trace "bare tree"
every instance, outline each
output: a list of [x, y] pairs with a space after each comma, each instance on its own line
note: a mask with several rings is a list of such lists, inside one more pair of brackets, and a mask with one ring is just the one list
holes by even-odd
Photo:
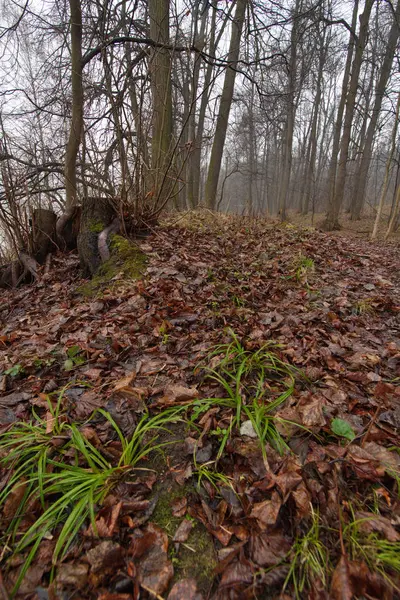
[[367, 131], [365, 143], [361, 159], [356, 178], [355, 190], [356, 190], [355, 198], [352, 204], [352, 218], [356, 220], [360, 218], [365, 196], [369, 166], [371, 161], [374, 138], [381, 110], [382, 102], [386, 92], [387, 85], [390, 75], [397, 44], [400, 32], [400, 1], [398, 1], [396, 8], [392, 16], [393, 20], [389, 35], [387, 42], [384, 58], [381, 67], [375, 93], [375, 99]]
[[82, 16], [80, 0], [69, 0], [70, 7], [71, 49], [71, 56], [72, 112], [70, 130], [65, 158], [65, 178], [66, 200], [66, 207], [70, 208], [79, 203], [77, 184], [76, 164], [83, 131], [83, 105], [84, 101], [82, 79]]
[[363, 13], [360, 16], [360, 26], [355, 48], [354, 58], [352, 64], [350, 81], [346, 99], [343, 131], [340, 143], [340, 152], [334, 192], [331, 197], [324, 226], [326, 230], [331, 230], [340, 228], [338, 219], [343, 200], [346, 178], [347, 168], [347, 164], [353, 119], [360, 72], [364, 50], [367, 42], [369, 24], [369, 20], [374, 0], [366, 0]]
[[236, 73], [235, 69], [239, 56], [241, 38], [247, 3], [247, 0], [237, 0], [235, 15], [232, 25], [230, 45], [228, 57], [228, 68], [226, 69], [223, 87], [216, 124], [216, 128], [208, 170], [205, 194], [206, 203], [209, 208], [214, 209], [216, 204], [216, 196], [227, 129], [231, 105], [233, 96]]

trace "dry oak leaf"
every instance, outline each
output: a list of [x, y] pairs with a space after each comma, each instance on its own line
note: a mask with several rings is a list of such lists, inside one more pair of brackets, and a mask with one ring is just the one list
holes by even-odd
[[126, 388], [130, 389], [132, 385], [130, 385], [135, 378], [136, 376], [136, 371], [132, 371], [127, 375], [123, 378], [116, 382], [113, 388], [113, 392], [117, 392], [126, 390]]
[[25, 494], [27, 486], [26, 479], [22, 478], [14, 485], [8, 494], [3, 509], [3, 518], [6, 520], [11, 520], [15, 515], [20, 506]]
[[169, 398], [171, 400], [178, 402], [180, 402], [197, 398], [199, 395], [197, 388], [193, 387], [190, 388], [182, 385], [170, 385], [165, 389], [164, 396]]
[[358, 597], [374, 598], [378, 600], [392, 600], [393, 596], [393, 587], [390, 581], [387, 580], [377, 572], [372, 573], [364, 562], [349, 561], [348, 565], [355, 596]]
[[261, 533], [256, 535], [251, 535], [249, 547], [250, 557], [256, 564], [262, 567], [269, 567], [280, 563], [292, 547], [288, 540], [278, 533]]
[[343, 554], [336, 567], [332, 577], [330, 596], [331, 600], [352, 600], [353, 596], [353, 588], [347, 558]]
[[376, 443], [371, 441], [364, 445], [364, 449], [373, 457], [379, 462], [383, 470], [383, 472], [379, 474], [383, 476], [386, 470], [398, 471], [400, 468], [400, 457], [397, 453], [389, 451], [388, 449]]
[[90, 579], [92, 585], [97, 586], [107, 579], [110, 574], [115, 572], [120, 567], [124, 564], [123, 553], [122, 547], [118, 544], [111, 541], [104, 541], [99, 544], [87, 552], [86, 557], [91, 566]]
[[55, 581], [57, 589], [73, 588], [75, 590], [84, 589], [87, 585], [89, 565], [82, 563], [77, 563], [74, 562], [70, 563], [64, 563], [59, 567]]
[[280, 496], [277, 492], [273, 492], [271, 500], [266, 500], [262, 502], [254, 504], [250, 516], [251, 517], [256, 519], [259, 527], [263, 530], [270, 526], [275, 525], [277, 520], [282, 503]]
[[309, 401], [302, 405], [298, 406], [298, 413], [300, 416], [302, 424], [306, 427], [322, 427], [326, 424], [326, 420], [323, 414], [323, 407], [326, 403], [326, 400], [321, 396], [314, 396], [314, 397], [310, 395]]
[[174, 536], [173, 537], [173, 542], [183, 543], [187, 541], [191, 531], [193, 527], [193, 522], [188, 519], [184, 519], [180, 524], [177, 529]]
[[234, 586], [238, 584], [251, 583], [253, 580], [253, 573], [250, 565], [246, 562], [235, 560], [227, 566], [221, 577], [220, 588]]
[[296, 489], [291, 492], [292, 497], [295, 502], [297, 510], [297, 518], [303, 518], [309, 515], [311, 511], [311, 496], [303, 480]]
[[174, 584], [166, 600], [203, 600], [203, 596], [197, 590], [197, 585], [195, 579], [183, 579]]
[[392, 525], [389, 519], [374, 513], [360, 511], [355, 514], [356, 519], [361, 530], [366, 533], [377, 532], [385, 536], [386, 539], [391, 542], [396, 542], [400, 540], [400, 535]]
[[147, 528], [147, 534], [154, 534], [154, 544], [148, 549], [137, 563], [139, 584], [146, 590], [154, 595], [158, 594], [160, 595], [164, 593], [168, 587], [171, 580], [174, 574], [173, 566], [167, 555], [168, 545], [168, 537], [162, 529], [151, 522]]

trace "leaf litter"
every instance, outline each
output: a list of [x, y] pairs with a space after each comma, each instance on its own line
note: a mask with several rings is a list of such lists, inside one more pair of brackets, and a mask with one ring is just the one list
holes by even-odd
[[[140, 281], [118, 279], [92, 299], [76, 292], [81, 283], [76, 256], [56, 257], [54, 272], [30, 288], [0, 292], [0, 428], [3, 442], [22, 422], [45, 429], [36, 442], [46, 443], [47, 459], [37, 492], [19, 513], [30, 484], [26, 472], [4, 497], [1, 507], [1, 597], [52, 598], [78, 593], [79, 597], [112, 600], [151, 598], [232, 600], [246, 598], [400, 598], [400, 456], [400, 305], [399, 248], [294, 227], [225, 217], [212, 219], [203, 214], [160, 226], [142, 245], [150, 261]], [[72, 537], [64, 555], [55, 550], [66, 519], [75, 509], [67, 503], [62, 519], [43, 531], [35, 553], [26, 532], [61, 495], [56, 490], [48, 496], [41, 493], [60, 467], [96, 473], [102, 459], [111, 472], [104, 493]], [[124, 444], [147, 419], [173, 413], [157, 430], [145, 432], [140, 444], [149, 450], [132, 469], [123, 466]], [[18, 466], [6, 461], [10, 447], [1, 445], [0, 495]], [[17, 583], [30, 555], [30, 565]]]

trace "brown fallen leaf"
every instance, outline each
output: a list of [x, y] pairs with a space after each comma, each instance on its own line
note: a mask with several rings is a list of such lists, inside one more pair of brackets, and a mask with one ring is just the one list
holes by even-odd
[[71, 562], [73, 563], [63, 563], [61, 567], [58, 569], [55, 581], [57, 589], [62, 589], [71, 588], [75, 590], [80, 590], [85, 588], [87, 586], [89, 566], [83, 563]]
[[[123, 500], [111, 507], [107, 507], [101, 510], [101, 511], [96, 517], [95, 523], [96, 525], [97, 535], [100, 537], [112, 537], [115, 531], [115, 530], [123, 504]], [[86, 535], [93, 536], [94, 532], [93, 529], [92, 524], [90, 524]]]
[[27, 486], [25, 478], [21, 478], [19, 482], [14, 485], [7, 495], [7, 498], [4, 504], [3, 511], [3, 515], [4, 519], [11, 520], [15, 515], [18, 509], [25, 494]]
[[16, 391], [0, 398], [0, 406], [10, 407], [26, 401], [32, 397], [31, 394], [24, 392], [20, 392]]
[[396, 452], [392, 452], [386, 448], [374, 442], [368, 442], [364, 445], [364, 449], [373, 457], [379, 462], [383, 470], [382, 475], [388, 470], [391, 470], [397, 472], [400, 468], [400, 456]]
[[132, 371], [127, 375], [123, 378], [119, 380], [114, 384], [113, 389], [116, 392], [125, 390], [126, 388], [130, 389], [132, 385], [130, 385], [135, 378], [136, 376], [136, 371]]
[[302, 425], [306, 427], [322, 427], [326, 424], [326, 420], [323, 414], [323, 408], [326, 404], [326, 400], [320, 395], [313, 396], [310, 394], [307, 401], [303, 398], [301, 406], [300, 404], [297, 409], [300, 416]]
[[277, 492], [273, 492], [271, 500], [266, 500], [262, 502], [254, 504], [251, 512], [249, 517], [255, 518], [258, 524], [261, 529], [266, 529], [268, 526], [275, 525], [282, 503], [280, 496]]
[[166, 600], [203, 600], [203, 595], [197, 591], [197, 585], [195, 579], [183, 579], [174, 584]]
[[375, 598], [381, 600], [392, 600], [394, 591], [390, 581], [386, 579], [378, 573], [372, 573], [364, 562], [349, 561], [348, 563], [351, 579], [356, 597], [360, 597]]
[[378, 532], [385, 536], [386, 539], [391, 542], [395, 542], [400, 540], [400, 535], [392, 525], [389, 519], [374, 513], [360, 511], [355, 513], [355, 517], [359, 528], [365, 533]]
[[257, 564], [262, 567], [270, 567], [279, 563], [284, 558], [291, 548], [290, 542], [280, 533], [262, 533], [258, 534], [252, 534], [251, 538], [250, 538], [249, 551], [251, 559]]
[[251, 583], [253, 579], [253, 572], [250, 564], [246, 561], [236, 559], [231, 563], [227, 567], [224, 571], [221, 578], [220, 584], [220, 588], [229, 587], [234, 586], [238, 584]]
[[187, 519], [184, 519], [180, 524], [173, 537], [173, 542], [183, 543], [187, 541], [188, 538], [193, 527], [193, 522]]
[[86, 557], [91, 567], [89, 578], [92, 585], [97, 586], [107, 579], [111, 573], [113, 573], [124, 564], [123, 553], [122, 547], [118, 544], [111, 541], [103, 541], [86, 553]]
[[154, 595], [161, 595], [166, 591], [174, 574], [174, 571], [172, 563], [169, 559], [167, 553], [163, 551], [161, 547], [154, 545], [144, 557], [139, 562], [137, 566], [138, 570], [138, 580], [140, 585], [147, 591]]
[[353, 588], [351, 580], [348, 562], [346, 556], [342, 555], [336, 567], [332, 577], [330, 593], [331, 600], [352, 600], [353, 596]]
[[309, 515], [311, 511], [311, 496], [304, 482], [302, 481], [295, 490], [291, 491], [291, 495], [295, 502], [297, 510], [297, 514], [298, 518], [303, 518]]
[[182, 402], [195, 399], [199, 396], [199, 391], [194, 387], [189, 388], [183, 385], [170, 385], [165, 388], [163, 397], [158, 400], [156, 404], [166, 406], [179, 402]]
[[171, 508], [172, 514], [175, 517], [182, 517], [185, 515], [187, 508], [187, 498], [183, 496], [184, 497], [179, 497], [172, 500], [171, 504]]

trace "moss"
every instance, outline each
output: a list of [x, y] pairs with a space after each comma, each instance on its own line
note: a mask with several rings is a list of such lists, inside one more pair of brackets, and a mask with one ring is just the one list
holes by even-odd
[[111, 255], [110, 259], [102, 264], [92, 279], [78, 288], [77, 292], [86, 297], [101, 296], [104, 289], [110, 286], [111, 282], [118, 276], [118, 280], [137, 279], [142, 275], [147, 260], [145, 255], [138, 247], [122, 236], [114, 235], [111, 238], [110, 250], [111, 248]]
[[89, 231], [93, 232], [94, 233], [101, 233], [104, 229], [105, 227], [103, 223], [101, 222], [92, 221], [89, 225]]
[[209, 590], [214, 577], [214, 570], [217, 564], [213, 540], [211, 536], [203, 525], [195, 521], [186, 544], [180, 544], [178, 550], [171, 540], [182, 521], [182, 517], [173, 517], [171, 506], [173, 500], [185, 497], [195, 492], [195, 488], [189, 484], [181, 487], [170, 484], [158, 490], [159, 496], [157, 505], [152, 517], [152, 521], [164, 530], [170, 539], [169, 550], [169, 555], [174, 567], [174, 582], [186, 578], [194, 578], [197, 582], [199, 589], [205, 591]]

